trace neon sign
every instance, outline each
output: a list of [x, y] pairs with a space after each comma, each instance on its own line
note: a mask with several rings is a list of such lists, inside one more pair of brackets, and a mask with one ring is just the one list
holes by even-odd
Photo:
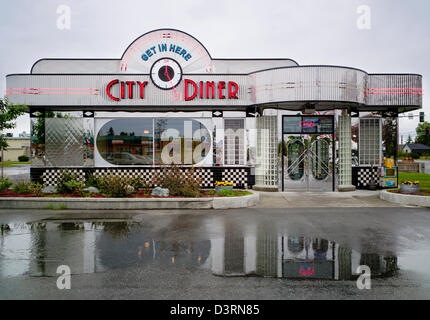
[[[197, 84], [195, 81], [188, 79], [184, 79], [184, 90], [183, 94], [178, 92], [177, 91], [175, 86], [171, 87], [174, 89], [174, 100], [182, 101], [182, 99], [189, 101], [194, 100], [197, 96], [201, 99], [239, 99], [238, 96], [239, 86], [236, 82], [230, 81], [199, 81]], [[119, 79], [114, 79], [107, 84], [106, 91], [107, 96], [112, 100], [119, 101], [123, 99], [134, 99], [133, 92], [135, 87], [139, 88], [139, 95], [140, 99], [144, 99], [145, 88], [148, 84], [148, 81], [119, 81]], [[112, 91], [115, 86], [119, 86], [119, 96], [115, 96]]]
[[[125, 99], [125, 86], [127, 86], [128, 96], [129, 99], [133, 99], [133, 88], [136, 83], [139, 87], [140, 97], [140, 99], [144, 99], [144, 90], [145, 86], [149, 83], [146, 81], [142, 82], [136, 81], [121, 81], [121, 82], [117, 79], [110, 81], [106, 87], [106, 93], [110, 99], [115, 100], [113, 101], [118, 101], [122, 99]], [[112, 87], [117, 84], [121, 85], [120, 86], [120, 97], [116, 97], [112, 95], [111, 91]]]
[[306, 266], [307, 267], [301, 266], [299, 272], [300, 275], [303, 276], [311, 276], [315, 275], [315, 271], [314, 267]]
[[[220, 99], [224, 99], [226, 98], [224, 90], [228, 88], [228, 99], [238, 99], [237, 95], [239, 87], [237, 83], [230, 81], [227, 83], [224, 81], [219, 81], [217, 84], [213, 81], [200, 81], [198, 86], [194, 81], [185, 78], [184, 83], [184, 93], [185, 101], [193, 100], [199, 93], [199, 98], [202, 99], [206, 98], [207, 99], [215, 99], [216, 95]], [[191, 86], [192, 94], [189, 90], [189, 84]], [[204, 94], [206, 90], [206, 95]]]
[[[142, 60], [144, 61], [148, 61], [150, 57], [160, 52], [171, 52], [177, 54], [177, 55], [182, 57], [185, 61], [189, 61], [192, 57], [192, 55], [185, 49], [178, 45], [174, 44], [170, 44], [168, 48], [167, 43], [160, 43], [156, 46], [153, 46], [144, 51], [144, 52], [141, 56]], [[158, 52], [157, 50], [158, 47]]]
[[317, 119], [315, 120], [309, 120], [301, 121], [300, 124], [301, 128], [313, 128], [317, 126], [318, 121]]

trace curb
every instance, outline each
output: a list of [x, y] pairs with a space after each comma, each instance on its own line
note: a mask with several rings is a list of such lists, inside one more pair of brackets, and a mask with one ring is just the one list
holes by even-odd
[[259, 202], [259, 195], [253, 192], [253, 194], [239, 197], [205, 198], [124, 198], [22, 198], [16, 197], [0, 198], [0, 209], [69, 209], [92, 210], [125, 210], [148, 209], [219, 209], [242, 208], [253, 206]]
[[430, 207], [430, 197], [428, 196], [420, 196], [414, 195], [398, 194], [389, 192], [386, 190], [382, 190], [381, 192], [380, 190], [379, 198], [386, 201], [404, 205], [418, 206], [425, 207]]

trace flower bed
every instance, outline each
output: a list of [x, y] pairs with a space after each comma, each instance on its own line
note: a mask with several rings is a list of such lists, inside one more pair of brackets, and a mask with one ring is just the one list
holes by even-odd
[[[419, 192], [407, 193], [406, 194], [406, 195], [410, 195], [425, 196], [430, 196], [430, 191], [417, 191]], [[401, 192], [400, 189], [395, 189], [393, 190], [387, 190], [388, 192], [392, 193], [401, 194], [405, 194]]]
[[[18, 193], [8, 189], [0, 192], [0, 198], [14, 197], [15, 198], [74, 198], [113, 198], [103, 194], [81, 194], [75, 193], [59, 194], [61, 193], [53, 194], [43, 194], [39, 196], [29, 193], [26, 194]], [[242, 191], [234, 190], [229, 194], [226, 195], [217, 193], [213, 190], [201, 190], [199, 197], [203, 198], [216, 197], [231, 197], [244, 196], [252, 194], [251, 192], [247, 191]], [[184, 196], [171, 196], [165, 197], [153, 196], [147, 191], [139, 190], [123, 198], [153, 198], [157, 199], [164, 198], [189, 198]]]
[[[217, 181], [215, 184], [215, 190], [204, 190], [200, 189], [201, 182], [195, 173], [195, 169], [191, 168], [183, 171], [177, 166], [170, 166], [163, 169], [161, 174], [155, 175], [152, 180], [145, 180], [140, 177], [136, 177], [132, 179], [109, 173], [102, 175], [88, 175], [83, 179], [67, 169], [61, 171], [55, 186], [50, 185], [48, 186], [32, 182], [21, 182], [13, 183], [7, 179], [0, 179], [0, 198], [46, 198], [57, 199], [86, 198], [114, 199], [125, 198], [133, 199], [146, 198], [203, 198], [226, 197], [238, 197], [253, 194], [249, 192], [233, 190], [233, 183], [226, 181]], [[160, 186], [153, 189], [150, 186]]]
[[412, 181], [408, 180], [406, 181], [402, 181], [400, 185], [400, 193], [402, 193], [411, 194], [420, 192], [420, 186], [419, 181]]

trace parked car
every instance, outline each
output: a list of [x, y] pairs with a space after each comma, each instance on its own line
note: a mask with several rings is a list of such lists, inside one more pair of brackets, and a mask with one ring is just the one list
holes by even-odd
[[107, 153], [101, 153], [102, 157], [112, 164], [121, 165], [148, 165], [152, 164], [152, 156], [142, 156], [134, 155], [128, 152], [109, 152]]

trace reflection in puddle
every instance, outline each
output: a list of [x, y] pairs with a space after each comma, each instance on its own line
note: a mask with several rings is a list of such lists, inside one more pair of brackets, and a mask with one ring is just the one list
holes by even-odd
[[357, 267], [361, 265], [370, 266], [372, 277], [392, 275], [397, 269], [397, 258], [391, 255], [385, 256], [369, 253], [361, 253], [351, 249], [343, 247], [334, 242], [323, 239], [303, 237], [296, 237], [280, 234], [271, 237], [266, 235], [258, 237], [252, 236], [241, 238], [220, 240], [216, 242], [212, 241], [212, 254], [218, 257], [219, 261], [212, 265], [212, 270], [215, 274], [227, 276], [252, 275], [283, 278], [304, 279], [312, 278], [316, 279], [349, 280], [358, 277]]
[[371, 253], [362, 253], [342, 246], [332, 241], [317, 238], [292, 236], [282, 232], [258, 232], [256, 227], [244, 235], [226, 226], [223, 233], [210, 239], [178, 240], [186, 237], [179, 236], [178, 239], [160, 236], [154, 237], [145, 225], [133, 222], [117, 221], [45, 221], [19, 225], [1, 225], [0, 248], [0, 277], [11, 277], [25, 274], [33, 276], [57, 276], [57, 267], [64, 264], [69, 266], [74, 274], [101, 272], [112, 269], [147, 266], [156, 268], [161, 272], [170, 268], [177, 268], [195, 270], [199, 268], [211, 270], [213, 274], [223, 276], [239, 276], [252, 275], [256, 276], [301, 279], [351, 280], [359, 275], [355, 272], [360, 264], [371, 267], [372, 277], [391, 275], [397, 268], [397, 258], [392, 255], [382, 256]]

